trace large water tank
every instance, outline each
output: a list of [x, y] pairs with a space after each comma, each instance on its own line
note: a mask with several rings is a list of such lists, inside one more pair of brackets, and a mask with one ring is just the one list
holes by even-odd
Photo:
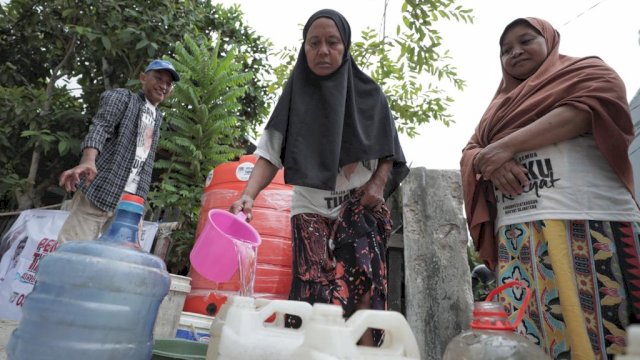
[[[257, 230], [262, 239], [258, 252], [255, 282], [252, 296], [256, 298], [275, 299], [287, 299], [291, 285], [292, 269], [292, 251], [290, 217], [292, 187], [284, 183], [283, 171], [279, 170], [272, 181], [254, 201], [252, 226]], [[199, 221], [196, 232], [196, 238], [204, 227], [209, 209], [228, 209], [233, 202], [238, 199], [246, 184], [257, 159], [256, 155], [244, 155], [238, 161], [224, 163], [217, 166], [210, 172], [203, 193]], [[241, 286], [238, 272], [227, 282], [218, 283], [208, 280], [191, 268], [188, 276], [192, 278], [191, 291], [186, 297], [184, 311], [215, 316], [228, 295], [238, 295]]]

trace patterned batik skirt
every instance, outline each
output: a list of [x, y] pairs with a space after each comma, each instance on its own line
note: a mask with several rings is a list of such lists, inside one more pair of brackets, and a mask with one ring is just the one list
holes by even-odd
[[[371, 309], [385, 310], [387, 291], [386, 262], [386, 245], [391, 232], [392, 224], [389, 209], [383, 204], [374, 209], [367, 209], [360, 204], [361, 195], [356, 193], [344, 205], [337, 219], [330, 219], [320, 215], [307, 213], [294, 215], [292, 219], [293, 263], [293, 278], [289, 299], [314, 303], [328, 303], [340, 305], [343, 309], [344, 318], [348, 318], [355, 312], [361, 299], [368, 293], [371, 299], [370, 304]], [[295, 327], [299, 326], [297, 317], [288, 317], [289, 326]], [[376, 341], [380, 341], [380, 336], [375, 334]]]
[[[499, 254], [498, 277], [500, 284], [513, 280], [521, 280], [532, 290], [533, 296], [518, 331], [543, 348], [554, 359], [590, 360], [595, 359], [613, 359], [614, 354], [624, 354], [627, 325], [640, 321], [640, 248], [639, 244], [640, 224], [631, 222], [567, 220], [546, 220], [502, 226], [499, 230]], [[522, 304], [525, 289], [513, 287], [501, 294], [501, 300], [505, 302], [513, 318]]]

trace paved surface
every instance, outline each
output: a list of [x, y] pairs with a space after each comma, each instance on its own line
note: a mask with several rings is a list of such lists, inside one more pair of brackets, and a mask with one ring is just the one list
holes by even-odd
[[11, 333], [18, 323], [17, 321], [7, 320], [0, 319], [0, 360], [6, 360], [7, 356], [5, 350], [7, 344], [11, 335]]

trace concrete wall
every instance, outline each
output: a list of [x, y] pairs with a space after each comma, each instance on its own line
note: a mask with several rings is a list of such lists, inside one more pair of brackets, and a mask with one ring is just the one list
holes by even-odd
[[466, 225], [463, 215], [461, 179], [458, 171], [450, 170], [428, 170], [424, 168], [413, 168], [401, 187], [403, 208], [405, 276], [405, 295], [406, 317], [417, 339], [423, 360], [440, 360], [449, 341], [469, 326], [473, 302], [469, 269], [466, 248], [468, 241]]
[[629, 152], [630, 159], [633, 167], [634, 179], [636, 198], [640, 200], [640, 129], [640, 90], [631, 101], [630, 105], [631, 113], [634, 125], [635, 137], [630, 147]]

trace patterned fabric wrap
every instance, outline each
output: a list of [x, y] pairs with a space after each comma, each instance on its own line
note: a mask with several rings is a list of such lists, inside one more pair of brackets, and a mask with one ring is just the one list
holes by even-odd
[[[96, 162], [98, 174], [91, 184], [87, 185], [82, 181], [79, 187], [90, 201], [103, 210], [110, 212], [114, 210], [123, 192], [132, 167], [135, 156], [139, 122], [146, 101], [142, 93], [136, 94], [126, 89], [115, 89], [106, 91], [101, 95], [100, 104], [97, 112], [93, 118], [89, 131], [82, 145], [83, 149], [89, 147], [97, 149], [99, 153]], [[155, 155], [160, 133], [160, 128], [163, 116], [157, 108], [156, 114], [153, 139], [149, 154], [142, 168], [136, 195], [146, 198], [151, 182]]]
[[[631, 323], [640, 322], [640, 247], [638, 239], [640, 235], [640, 224], [627, 222], [572, 220], [543, 220], [504, 226], [499, 229], [498, 279], [500, 284], [513, 280], [521, 280], [533, 290], [533, 297], [518, 331], [540, 346], [555, 359], [613, 359], [615, 354], [623, 354], [626, 341], [626, 327]], [[524, 289], [513, 288], [502, 293], [502, 299], [514, 318], [524, 299]]]
[[[299, 214], [292, 217], [293, 237], [293, 280], [289, 299], [310, 302], [331, 303], [342, 306], [345, 318], [351, 316], [357, 309], [358, 302], [368, 293], [371, 297], [370, 309], [386, 310], [387, 283], [386, 270], [386, 251], [387, 241], [391, 233], [392, 223], [388, 208], [383, 204], [374, 209], [368, 209], [360, 204], [361, 193], [356, 193], [344, 205], [339, 217], [333, 220], [314, 214]], [[298, 319], [289, 318], [289, 326], [298, 327]], [[374, 332], [374, 337], [377, 344], [381, 339], [381, 332]]]

